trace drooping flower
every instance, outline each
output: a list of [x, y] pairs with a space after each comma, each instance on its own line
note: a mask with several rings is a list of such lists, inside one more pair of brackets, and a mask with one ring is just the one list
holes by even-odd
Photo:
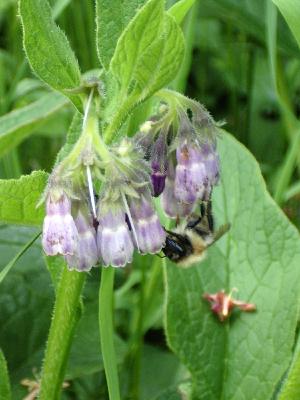
[[177, 161], [175, 177], [175, 197], [180, 201], [187, 204], [193, 204], [198, 199], [202, 199], [205, 192], [206, 180], [206, 173], [200, 149], [196, 145], [190, 144], [186, 140], [177, 148], [176, 155]]
[[130, 232], [125, 219], [125, 212], [120, 208], [112, 207], [111, 210], [99, 211], [99, 224], [97, 234], [97, 244], [99, 249], [105, 266], [122, 267], [131, 262], [134, 249]]
[[192, 213], [194, 207], [194, 203], [184, 203], [178, 200], [175, 196], [175, 173], [174, 166], [172, 160], [169, 160], [168, 166], [168, 170], [164, 190], [161, 196], [161, 204], [164, 211], [167, 216], [171, 218], [182, 218], [186, 217]]
[[70, 269], [75, 269], [79, 271], [88, 271], [94, 266], [98, 263], [99, 257], [96, 240], [96, 231], [93, 225], [93, 221], [87, 210], [83, 210], [79, 209], [77, 214], [75, 218], [75, 224], [77, 228], [78, 232], [78, 245], [76, 250], [74, 254], [65, 256], [65, 258]]
[[137, 241], [136, 245], [141, 253], [146, 254], [146, 253], [155, 254], [161, 250], [165, 242], [166, 234], [160, 223], [159, 219], [151, 203], [151, 199], [147, 199], [143, 194], [140, 199], [133, 199], [130, 205], [130, 209], [132, 218], [133, 225], [132, 230], [135, 230], [136, 241]]
[[44, 220], [43, 227], [42, 242], [43, 248], [46, 254], [51, 256], [59, 254], [64, 255], [72, 255], [76, 252], [78, 244], [78, 232], [73, 218], [71, 214], [71, 200], [63, 190], [48, 193], [46, 201], [46, 216]]

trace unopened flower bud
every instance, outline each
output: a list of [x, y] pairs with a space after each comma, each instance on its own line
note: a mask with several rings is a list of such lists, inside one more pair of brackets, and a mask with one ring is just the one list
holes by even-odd
[[162, 207], [166, 215], [171, 218], [182, 218], [186, 217], [192, 213], [194, 207], [194, 203], [184, 203], [178, 200], [175, 196], [174, 190], [175, 188], [175, 173], [173, 164], [170, 160], [168, 167], [167, 178], [166, 177], [165, 187], [163, 192], [161, 196], [161, 201]]
[[178, 147], [176, 152], [177, 162], [175, 178], [175, 197], [179, 200], [185, 203], [190, 204], [194, 203], [197, 199], [202, 198], [205, 192], [206, 174], [205, 166], [202, 159], [201, 150], [196, 145], [188, 144], [186, 141]]
[[153, 190], [153, 197], [157, 197], [163, 192], [165, 185], [166, 176], [167, 170], [167, 148], [165, 135], [162, 132], [154, 144], [152, 148], [150, 161], [151, 163], [151, 178]]
[[164, 245], [166, 236], [165, 232], [160, 223], [159, 219], [152, 206], [151, 202], [146, 199], [144, 195], [138, 200], [133, 200], [130, 205], [130, 209], [136, 235], [137, 245], [141, 253], [147, 253], [154, 254], [160, 251]]
[[54, 196], [48, 195], [46, 202], [46, 215], [43, 226], [42, 244], [44, 250], [47, 255], [51, 256], [59, 254], [66, 255], [71, 255], [75, 253], [78, 243], [78, 232], [71, 214], [71, 201], [63, 191], [59, 196]]
[[92, 267], [96, 265], [98, 261], [98, 253], [96, 241], [96, 231], [93, 226], [93, 222], [91, 217], [86, 213], [82, 213], [80, 209], [75, 219], [75, 223], [77, 228], [79, 237], [77, 251], [72, 255], [67, 255], [65, 258], [67, 262], [70, 269], [75, 269], [79, 271], [89, 271]]
[[131, 262], [134, 248], [128, 226], [125, 219], [125, 213], [120, 209], [115, 209], [102, 213], [100, 212], [98, 229], [97, 234], [97, 244], [99, 249], [105, 266], [121, 267]]

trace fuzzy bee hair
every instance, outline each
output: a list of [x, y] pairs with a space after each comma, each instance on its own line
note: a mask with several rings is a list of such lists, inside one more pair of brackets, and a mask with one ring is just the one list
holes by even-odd
[[229, 230], [230, 226], [229, 224], [223, 226], [218, 229], [217, 232], [214, 232], [214, 222], [211, 207], [211, 200], [202, 203], [200, 207], [200, 215], [192, 214], [184, 223], [177, 227], [172, 231], [166, 230], [167, 235], [165, 245], [162, 251], [164, 255], [179, 266], [187, 268], [194, 264], [202, 261], [206, 255], [206, 249], [222, 236]]

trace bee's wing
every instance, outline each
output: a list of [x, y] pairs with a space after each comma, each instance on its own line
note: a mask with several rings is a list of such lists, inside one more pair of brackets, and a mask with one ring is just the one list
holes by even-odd
[[224, 234], [228, 232], [231, 226], [230, 223], [228, 223], [223, 225], [215, 232], [212, 243], [209, 244], [209, 246], [211, 245], [221, 238]]

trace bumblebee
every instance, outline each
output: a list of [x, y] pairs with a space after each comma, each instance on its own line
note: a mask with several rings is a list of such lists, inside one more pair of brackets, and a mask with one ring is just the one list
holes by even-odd
[[222, 225], [215, 233], [214, 228], [214, 221], [211, 206], [211, 200], [202, 203], [200, 207], [200, 215], [192, 214], [184, 223], [177, 227], [172, 231], [166, 230], [167, 235], [165, 245], [162, 250], [165, 256], [178, 265], [184, 268], [187, 268], [193, 264], [202, 261], [205, 257], [207, 248], [213, 244], [229, 230], [230, 224]]

